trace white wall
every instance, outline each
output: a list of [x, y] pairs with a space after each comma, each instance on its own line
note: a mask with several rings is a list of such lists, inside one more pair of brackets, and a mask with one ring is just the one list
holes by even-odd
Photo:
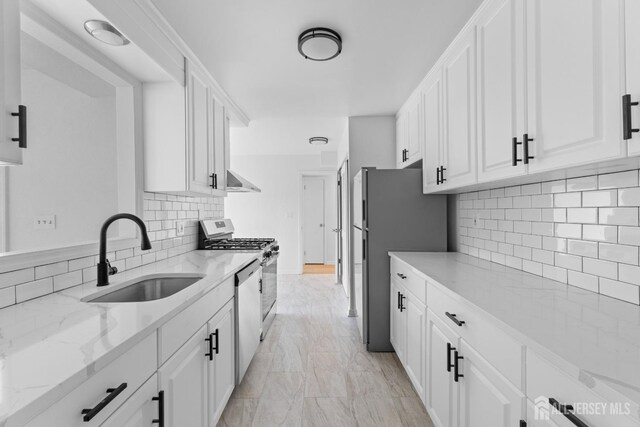
[[[225, 215], [233, 220], [237, 236], [260, 236], [277, 238], [280, 244], [279, 274], [300, 274], [302, 270], [301, 203], [303, 174], [312, 174], [322, 171], [330, 173], [330, 183], [326, 182], [326, 204], [327, 259], [335, 262], [335, 235], [331, 230], [336, 227], [336, 185], [337, 159], [336, 150], [347, 126], [347, 119], [343, 117], [329, 118], [306, 118], [289, 119], [279, 118], [254, 120], [247, 128], [231, 128], [231, 169], [242, 175], [261, 188], [262, 193], [230, 193], [225, 205]], [[310, 146], [307, 141], [310, 136], [325, 136], [329, 138], [329, 144], [325, 146]]]

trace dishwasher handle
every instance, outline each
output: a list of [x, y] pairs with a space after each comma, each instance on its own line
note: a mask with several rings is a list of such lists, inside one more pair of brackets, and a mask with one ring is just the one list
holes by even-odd
[[255, 273], [260, 270], [261, 266], [261, 262], [258, 260], [254, 260], [253, 262], [243, 269], [238, 272], [235, 277], [235, 285], [238, 286], [247, 280]]

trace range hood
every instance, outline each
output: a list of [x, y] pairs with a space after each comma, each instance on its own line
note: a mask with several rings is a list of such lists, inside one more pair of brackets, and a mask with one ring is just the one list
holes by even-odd
[[227, 169], [227, 175], [226, 190], [229, 192], [261, 192], [261, 190], [255, 185], [235, 172]]

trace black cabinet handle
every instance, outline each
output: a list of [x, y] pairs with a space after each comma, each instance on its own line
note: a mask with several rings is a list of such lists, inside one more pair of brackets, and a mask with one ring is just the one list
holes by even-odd
[[529, 156], [529, 142], [533, 141], [534, 139], [535, 138], [530, 138], [528, 134], [526, 132], [523, 136], [523, 160], [524, 164], [528, 164], [530, 159], [534, 159], [534, 156]]
[[519, 162], [523, 161], [517, 157], [517, 146], [521, 144], [522, 143], [517, 141], [517, 137], [513, 137], [512, 140], [512, 166], [517, 166], [518, 162]]
[[457, 350], [451, 344], [447, 342], [447, 372], [451, 372], [451, 370], [454, 366], [451, 361], [451, 352]]
[[83, 420], [85, 422], [89, 422], [103, 409], [112, 401], [123, 391], [127, 388], [127, 383], [123, 383], [116, 388], [110, 388], [106, 391], [108, 394], [104, 399], [93, 408], [89, 409], [83, 409], [80, 413], [84, 415]]
[[456, 314], [448, 313], [450, 312], [445, 312], [445, 315], [451, 320], [459, 327], [466, 323], [464, 322], [466, 321], [459, 320], [456, 316]]
[[463, 357], [459, 355], [458, 351], [454, 349], [454, 382], [458, 382], [459, 378], [465, 377], [464, 376], [464, 375], [459, 373], [459, 361], [463, 359]]
[[403, 312], [406, 308], [403, 303], [404, 299], [406, 299], [406, 298], [402, 293], [400, 296], [400, 311]]
[[397, 295], [397, 307], [399, 311], [401, 307], [401, 294], [398, 290]]
[[165, 427], [164, 406], [164, 391], [159, 391], [158, 396], [152, 398], [152, 401], [157, 401], [158, 403], [158, 418], [152, 420], [152, 424], [157, 424], [161, 427]]
[[219, 330], [217, 327], [215, 331], [212, 335], [215, 336], [215, 345], [216, 346], [212, 347], [212, 351], [215, 351], [215, 354], [219, 354]]
[[632, 125], [632, 115], [631, 106], [638, 106], [640, 102], [631, 102], [631, 94], [627, 94], [622, 97], [623, 111], [623, 139], [627, 140], [632, 138], [633, 134], [640, 131], [640, 129], [634, 129]]
[[441, 166], [441, 175], [440, 182], [443, 183], [447, 181], [445, 177], [444, 179], [444, 172], [448, 169], [443, 166]]
[[557, 400], [553, 398], [549, 398], [549, 403], [557, 410], [576, 426], [579, 427], [590, 427], [582, 421], [572, 412], [574, 409], [572, 405], [564, 405], [560, 404]]
[[525, 420], [520, 420], [519, 425], [519, 427], [527, 427], [527, 424]]
[[209, 177], [211, 178], [211, 182], [210, 187], [213, 189], [215, 189], [215, 174], [210, 174]]
[[436, 183], [438, 185], [440, 185], [440, 171], [441, 173], [440, 167], [437, 167], [436, 170], [436, 178], [437, 176]]
[[406, 279], [408, 277], [405, 275], [400, 273], [396, 273], [398, 274], [396, 275], [402, 279]]
[[[216, 329], [216, 331], [210, 334], [209, 335], [205, 340], [208, 344], [209, 345], [209, 349], [207, 353], [205, 353], [205, 356], [209, 358], [210, 361], [213, 360], [213, 355], [215, 350], [215, 354], [218, 354], [218, 329]], [[213, 338], [215, 335], [215, 347], [214, 349], [213, 342]]]
[[23, 105], [18, 105], [18, 112], [13, 112], [10, 114], [14, 117], [18, 117], [19, 122], [18, 125], [18, 138], [12, 138], [12, 141], [17, 142], [20, 148], [27, 148], [27, 107]]

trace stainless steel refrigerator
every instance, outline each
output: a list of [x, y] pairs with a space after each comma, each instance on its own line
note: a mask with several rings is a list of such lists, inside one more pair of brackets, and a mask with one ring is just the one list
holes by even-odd
[[422, 195], [422, 171], [418, 169], [391, 170], [371, 168], [362, 168], [354, 178], [353, 203], [353, 216], [354, 294], [361, 336], [369, 351], [393, 351], [390, 341], [390, 266], [389, 251], [447, 251], [447, 200], [445, 195]]

